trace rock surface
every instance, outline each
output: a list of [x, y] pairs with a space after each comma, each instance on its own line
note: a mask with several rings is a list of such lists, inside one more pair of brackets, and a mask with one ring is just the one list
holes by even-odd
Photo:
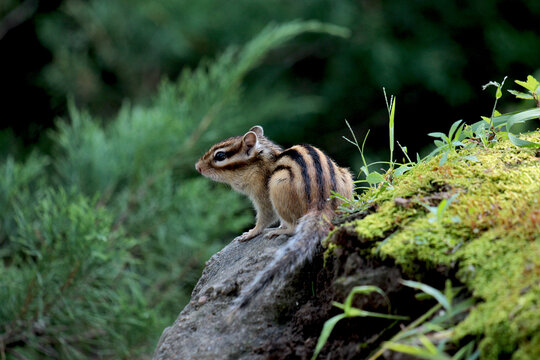
[[[332, 301], [342, 301], [354, 286], [367, 284], [379, 286], [386, 292], [392, 301], [408, 306], [412, 294], [404, 295], [403, 288], [398, 282], [401, 277], [400, 271], [392, 265], [362, 258], [348, 236], [344, 236], [339, 249], [324, 264], [321, 252], [313, 261], [279, 284], [273, 283], [244, 310], [229, 320], [230, 306], [245, 285], [271, 261], [276, 250], [287, 241], [289, 237], [283, 236], [269, 240], [259, 236], [247, 242], [232, 242], [208, 261], [200, 279], [192, 292], [191, 301], [182, 311], [173, 325], [164, 330], [154, 354], [153, 360], [193, 359], [310, 359], [325, 321], [340, 312], [332, 305]], [[388, 321], [370, 318], [343, 320], [333, 332], [319, 359], [357, 359], [360, 353], [368, 354], [375, 345], [376, 335], [389, 325]], [[354, 303], [357, 307], [373, 311], [387, 311], [387, 303], [379, 296], [374, 294], [356, 298]], [[359, 344], [363, 344], [363, 349], [359, 351]]]
[[[165, 329], [160, 339], [153, 358], [154, 360], [187, 359], [251, 359], [264, 358], [264, 354], [256, 354], [257, 350], [281, 337], [286, 326], [276, 321], [276, 304], [286, 308], [292, 306], [301, 295], [296, 296], [285, 287], [276, 294], [277, 284], [273, 284], [244, 311], [238, 314], [227, 324], [231, 304], [238, 294], [241, 287], [246, 284], [271, 260], [274, 253], [288, 238], [284, 236], [269, 240], [259, 236], [247, 242], [233, 241], [208, 261], [200, 279], [193, 291], [190, 303], [184, 308], [173, 325]], [[287, 296], [282, 295], [289, 292]]]

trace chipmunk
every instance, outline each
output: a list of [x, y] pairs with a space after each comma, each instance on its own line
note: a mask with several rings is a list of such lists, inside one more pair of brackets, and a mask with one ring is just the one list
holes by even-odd
[[244, 135], [227, 139], [212, 146], [199, 160], [195, 166], [198, 172], [212, 180], [229, 184], [235, 190], [248, 196], [256, 209], [257, 217], [255, 227], [234, 239], [240, 241], [247, 241], [261, 234], [268, 227], [280, 219], [280, 228], [270, 230], [264, 237], [269, 238], [283, 234], [294, 235], [276, 253], [273, 259], [241, 293], [235, 302], [235, 309], [243, 308], [278, 275], [283, 278], [292, 273], [302, 264], [312, 259], [317, 249], [317, 245], [328, 232], [329, 222], [341, 201], [336, 198], [329, 199], [332, 191], [350, 200], [353, 193], [353, 182], [351, 174], [348, 169], [339, 167], [322, 151], [310, 145], [296, 145], [284, 150], [264, 136], [264, 132], [262, 126], [254, 126]]

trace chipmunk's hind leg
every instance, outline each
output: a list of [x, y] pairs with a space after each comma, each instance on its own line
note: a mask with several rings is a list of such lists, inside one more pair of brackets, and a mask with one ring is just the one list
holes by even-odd
[[280, 171], [275, 172], [269, 181], [269, 193], [272, 204], [275, 211], [279, 217], [281, 222], [280, 228], [272, 231], [267, 234], [267, 237], [274, 237], [283, 234], [291, 235], [295, 232], [295, 228], [298, 221], [305, 213], [307, 210], [303, 204], [306, 203], [300, 199], [297, 187], [293, 180], [292, 174], [289, 170], [285, 169]]

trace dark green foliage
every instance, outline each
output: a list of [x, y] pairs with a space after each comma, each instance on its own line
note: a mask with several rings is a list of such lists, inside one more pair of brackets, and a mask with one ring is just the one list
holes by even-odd
[[80, 195], [67, 193], [62, 190], [42, 190], [34, 193], [31, 207], [26, 204], [15, 205], [12, 209], [17, 230], [10, 235], [10, 244], [3, 247], [3, 261], [0, 265], [0, 304], [0, 323], [2, 327], [1, 340], [10, 353], [33, 357], [39, 354], [56, 358], [85, 358], [89, 356], [121, 356], [137, 350], [149, 329], [155, 329], [155, 314], [147, 308], [147, 301], [142, 295], [139, 277], [129, 269], [135, 264], [129, 250], [137, 243], [118, 232], [112, 231], [112, 216], [107, 210], [95, 208], [95, 201], [91, 201]]
[[297, 22], [268, 26], [243, 47], [231, 47], [214, 61], [205, 61], [194, 70], [185, 70], [177, 82], [164, 81], [153, 100], [145, 105], [124, 104], [118, 116], [104, 124], [85, 111], [80, 111], [71, 101], [69, 105], [69, 122], [59, 120], [51, 137], [54, 147], [50, 157], [35, 154], [18, 163], [10, 156], [0, 166], [0, 356], [7, 357], [75, 359], [80, 358], [148, 358], [163, 328], [171, 323], [185, 304], [206, 260], [232, 238], [254, 221], [246, 202], [224, 186], [215, 185], [194, 171], [195, 160], [213, 143], [224, 135], [244, 131], [253, 124], [284, 111], [298, 114], [313, 108], [311, 99], [299, 99], [296, 109], [278, 106], [285, 98], [267, 93], [268, 104], [253, 104], [251, 95], [242, 94], [242, 81], [270, 50], [304, 32], [316, 32], [342, 36], [348, 35], [345, 29], [320, 22]]
[[0, 257], [3, 257], [5, 246], [9, 246], [9, 241], [8, 234], [13, 234], [16, 230], [15, 211], [16, 207], [25, 204], [31, 203], [33, 199], [33, 192], [45, 182], [44, 175], [48, 159], [42, 156], [33, 155], [28, 158], [25, 164], [21, 164], [14, 161], [12, 157], [8, 157], [2, 164], [0, 170]]
[[[186, 0], [128, 1], [93, 0], [87, 2], [64, 0], [58, 11], [40, 17], [37, 22], [37, 35], [52, 53], [52, 62], [42, 71], [42, 77], [57, 102], [63, 102], [67, 94], [73, 94], [77, 103], [87, 106], [95, 113], [109, 114], [125, 99], [147, 99], [164, 76], [175, 79], [183, 68], [222, 51], [231, 44], [243, 43], [272, 21], [282, 22], [297, 19], [315, 19], [347, 27], [352, 32], [350, 42], [327, 38], [302, 37], [303, 46], [290, 46], [274, 53], [257, 74], [248, 80], [248, 89], [253, 103], [269, 106], [268, 93], [282, 92], [281, 104], [290, 109], [294, 103], [285, 98], [290, 94], [319, 96], [317, 111], [301, 118], [284, 112], [275, 120], [289, 121], [287, 129], [277, 125], [275, 131], [285, 142], [296, 143], [300, 131], [306, 136], [300, 141], [311, 141], [316, 137], [322, 147], [336, 147], [335, 140], [343, 126], [343, 119], [348, 119], [355, 128], [371, 129], [374, 137], [384, 133], [378, 128], [385, 125], [385, 114], [380, 102], [380, 90], [383, 85], [392, 93], [416, 93], [416, 98], [405, 98], [400, 116], [426, 128], [426, 132], [436, 130], [430, 123], [431, 114], [445, 107], [449, 115], [443, 120], [449, 125], [462, 116], [478, 118], [474, 104], [478, 87], [491, 77], [536, 71], [540, 40], [534, 26], [540, 8], [536, 2], [520, 1], [473, 0], [468, 2], [384, 1], [373, 2], [346, 0], [279, 1], [251, 0], [236, 1], [234, 6], [218, 0], [190, 1]], [[411, 132], [410, 146], [423, 138]], [[346, 144], [339, 145], [353, 153]], [[398, 129], [402, 135], [407, 129]]]

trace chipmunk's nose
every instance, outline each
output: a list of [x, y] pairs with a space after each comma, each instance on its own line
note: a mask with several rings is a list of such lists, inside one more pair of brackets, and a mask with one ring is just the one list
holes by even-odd
[[201, 169], [199, 164], [197, 164], [199, 163], [195, 164], [195, 167], [198, 172], [201, 173]]

